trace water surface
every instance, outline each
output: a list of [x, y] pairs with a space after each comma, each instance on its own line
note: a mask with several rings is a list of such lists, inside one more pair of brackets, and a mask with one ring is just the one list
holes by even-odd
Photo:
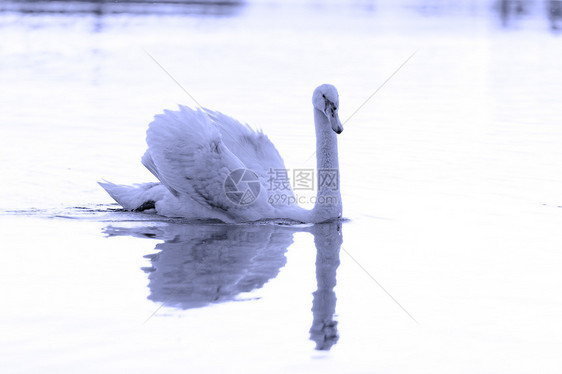
[[[0, 274], [2, 367], [9, 372], [186, 372], [296, 372], [559, 373], [561, 295], [562, 148], [560, 36], [546, 16], [545, 3], [527, 2], [527, 11], [502, 13], [487, 2], [378, 2], [276, 3], [260, 1], [230, 7], [182, 11], [142, 7], [142, 11], [19, 12], [14, 5], [0, 13], [0, 99], [2, 136], [0, 146], [2, 254], [5, 267]], [[277, 146], [290, 170], [315, 167], [311, 98], [313, 88], [326, 81], [339, 87], [342, 121], [351, 117], [339, 139], [342, 194], [346, 222], [336, 226], [230, 225], [188, 222], [120, 211], [96, 183], [103, 178], [120, 183], [150, 182], [152, 176], [140, 165], [146, 127], [153, 115], [178, 104], [195, 105], [184, 89], [201, 104], [262, 128]], [[391, 76], [390, 80], [356, 114], [356, 110]]]

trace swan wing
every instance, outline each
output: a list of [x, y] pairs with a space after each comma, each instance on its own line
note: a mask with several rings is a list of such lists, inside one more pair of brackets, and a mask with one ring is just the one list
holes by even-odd
[[[285, 164], [279, 152], [269, 138], [260, 130], [254, 130], [253, 128], [219, 112], [213, 111], [208, 109], [204, 109], [210, 119], [220, 131], [224, 143], [233, 154], [244, 163], [245, 167], [255, 172], [260, 178], [262, 185], [267, 186], [271, 186], [271, 180], [281, 173], [286, 173]], [[268, 196], [277, 192], [272, 188], [267, 188]], [[288, 189], [282, 192], [293, 196], [292, 189]]]
[[166, 111], [162, 114], [156, 115], [154, 119], [149, 125], [147, 136], [148, 149], [143, 157], [142, 162], [176, 197], [185, 194], [202, 205], [215, 210], [228, 211], [233, 208], [225, 193], [224, 184], [227, 177], [231, 171], [245, 167], [242, 161], [233, 154], [223, 142], [221, 133], [202, 110], [193, 110], [184, 106], [180, 106], [179, 111]]

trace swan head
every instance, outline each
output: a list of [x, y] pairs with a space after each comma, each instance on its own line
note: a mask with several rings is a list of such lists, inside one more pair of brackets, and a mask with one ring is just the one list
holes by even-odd
[[338, 134], [339, 134], [343, 131], [343, 127], [339, 118], [338, 112], [339, 106], [339, 96], [335, 86], [328, 84], [323, 84], [316, 88], [313, 94], [313, 106], [325, 115], [331, 125], [332, 130]]

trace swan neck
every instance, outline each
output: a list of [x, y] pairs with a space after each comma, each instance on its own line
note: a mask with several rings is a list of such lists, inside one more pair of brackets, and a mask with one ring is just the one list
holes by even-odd
[[314, 113], [316, 132], [317, 178], [317, 196], [313, 212], [315, 222], [320, 222], [340, 218], [342, 214], [342, 206], [340, 190], [340, 178], [338, 157], [337, 134], [332, 130], [330, 122], [323, 112], [315, 108]]

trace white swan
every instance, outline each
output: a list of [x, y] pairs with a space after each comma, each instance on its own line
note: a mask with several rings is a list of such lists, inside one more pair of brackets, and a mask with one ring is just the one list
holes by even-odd
[[[148, 148], [141, 161], [158, 179], [161, 183], [148, 183], [130, 186], [118, 185], [108, 182], [99, 183], [124, 209], [138, 211], [155, 209], [158, 214], [171, 217], [183, 217], [193, 219], [217, 219], [227, 223], [277, 219], [285, 219], [308, 223], [316, 223], [342, 218], [342, 205], [339, 184], [339, 167], [336, 135], [342, 132], [343, 128], [338, 115], [339, 99], [336, 87], [326, 84], [316, 88], [313, 94], [314, 117], [316, 130], [316, 151], [317, 159], [316, 182], [317, 195], [314, 208], [310, 210], [300, 207], [295, 203], [294, 194], [285, 180], [276, 180], [274, 175], [283, 176], [284, 162], [273, 144], [261, 131], [257, 131], [223, 114], [205, 109], [194, 110], [181, 105], [178, 111], [164, 111], [164, 114], [156, 115], [147, 132]], [[284, 194], [284, 199], [271, 199], [274, 194]]]

